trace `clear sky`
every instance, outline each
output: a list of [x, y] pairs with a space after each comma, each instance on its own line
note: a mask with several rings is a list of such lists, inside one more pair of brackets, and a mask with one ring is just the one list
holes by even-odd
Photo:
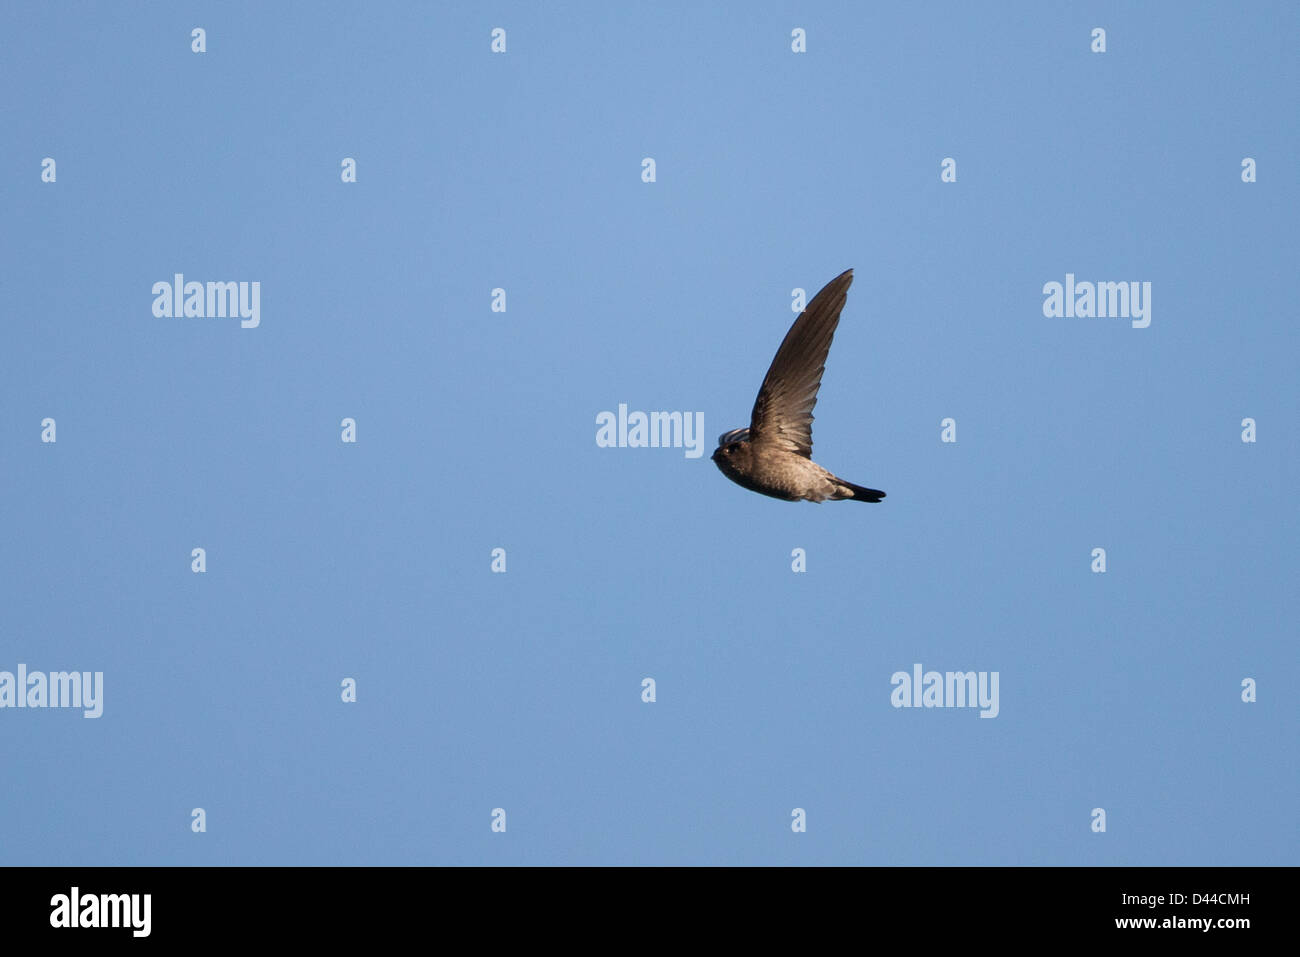
[[[1300, 6], [1247, 4], [514, 4], [5, 4], [0, 12], [0, 256], [5, 320], [0, 325], [0, 672], [103, 672], [101, 717], [56, 708], [0, 708], [0, 864], [1298, 864], [1300, 658], [1297, 654], [1297, 190]], [[816, 408], [814, 459], [851, 481], [888, 492], [882, 505], [781, 503], [730, 484], [708, 459], [718, 434], [745, 424], [767, 365], [794, 317], [791, 304], [851, 266], [856, 271]], [[598, 448], [596, 416], [619, 408], [701, 413], [707, 448]], [[997, 717], [970, 708], [894, 708], [892, 676], [914, 668], [999, 675]], [[260, 320], [154, 316], [155, 283], [259, 282]], [[1149, 282], [1150, 322], [1044, 315], [1045, 284]]]

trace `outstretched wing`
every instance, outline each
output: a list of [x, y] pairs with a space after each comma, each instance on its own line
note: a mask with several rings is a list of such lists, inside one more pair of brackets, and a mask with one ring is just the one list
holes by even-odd
[[825, 363], [853, 275], [851, 268], [827, 284], [813, 299], [788, 331], [771, 364], [755, 402], [751, 417], [751, 441], [767, 444], [810, 458], [812, 446], [811, 425]]

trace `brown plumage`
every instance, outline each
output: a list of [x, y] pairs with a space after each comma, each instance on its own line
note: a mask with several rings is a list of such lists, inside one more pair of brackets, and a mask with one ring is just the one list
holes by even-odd
[[883, 491], [865, 488], [839, 478], [811, 460], [813, 413], [829, 349], [853, 278], [851, 268], [827, 284], [812, 300], [790, 328], [772, 362], [755, 401], [749, 427], [723, 433], [712, 458], [724, 475], [739, 485], [768, 496], [793, 501], [854, 500], [879, 503], [886, 495]]

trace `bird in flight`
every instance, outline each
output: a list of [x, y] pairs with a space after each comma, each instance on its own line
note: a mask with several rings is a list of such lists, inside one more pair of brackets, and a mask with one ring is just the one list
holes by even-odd
[[811, 426], [825, 362], [853, 277], [851, 268], [827, 284], [798, 316], [777, 351], [756, 398], [749, 427], [732, 430], [721, 435], [712, 459], [726, 477], [752, 491], [788, 501], [806, 500], [816, 502], [847, 499], [877, 503], [885, 497], [885, 492], [858, 486], [836, 476], [811, 460]]

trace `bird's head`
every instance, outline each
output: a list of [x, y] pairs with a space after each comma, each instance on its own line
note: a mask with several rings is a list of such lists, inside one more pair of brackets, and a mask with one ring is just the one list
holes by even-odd
[[742, 442], [748, 441], [750, 429], [742, 428], [729, 431], [721, 435], [718, 440], [718, 447], [711, 457], [716, 464], [724, 461], [730, 461], [737, 453]]

